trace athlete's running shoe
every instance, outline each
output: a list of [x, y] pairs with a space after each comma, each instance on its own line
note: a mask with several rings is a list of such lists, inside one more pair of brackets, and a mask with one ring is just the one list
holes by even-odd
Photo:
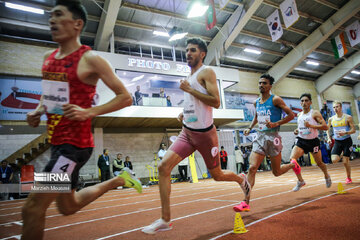
[[233, 207], [233, 209], [235, 212], [239, 212], [250, 211], [250, 206], [244, 201], [241, 202], [241, 203]]
[[301, 173], [301, 168], [299, 164], [297, 163], [296, 159], [292, 159], [290, 162], [296, 165], [293, 167], [293, 170], [295, 173], [297, 175]]
[[352, 179], [350, 178], [346, 178], [346, 179], [345, 183], [348, 184], [352, 183]]
[[301, 188], [302, 187], [306, 185], [305, 181], [300, 182], [302, 181], [297, 181], [297, 185], [293, 188], [293, 191], [296, 192], [300, 190]]
[[251, 191], [251, 186], [247, 179], [247, 177], [243, 174], [239, 174], [239, 175], [243, 180], [241, 184], [240, 185], [241, 189], [243, 190], [245, 197], [246, 200], [249, 200]]
[[124, 186], [127, 187], [136, 189], [140, 194], [142, 191], [142, 186], [140, 182], [135, 178], [127, 168], [124, 168], [122, 173], [119, 175], [117, 176], [122, 178], [126, 181], [125, 182]]
[[143, 228], [141, 231], [147, 234], [154, 234], [160, 231], [164, 231], [171, 230], [172, 228], [172, 224], [173, 223], [169, 222], [164, 221], [162, 218], [155, 221], [150, 225]]
[[329, 178], [327, 178], [325, 179], [326, 183], [326, 187], [329, 188], [331, 187], [332, 183], [330, 176]]

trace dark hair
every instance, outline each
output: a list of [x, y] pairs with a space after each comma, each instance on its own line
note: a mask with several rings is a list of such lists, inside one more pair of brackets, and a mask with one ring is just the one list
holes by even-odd
[[7, 160], [3, 160], [2, 159], [1, 164], [4, 162], [8, 163], [8, 161]]
[[221, 148], [224, 148], [224, 146], [221, 146]]
[[107, 150], [106, 147], [104, 150], [103, 148], [103, 153], [104, 155]]
[[60, 5], [67, 7], [68, 10], [72, 13], [73, 17], [73, 19], [79, 19], [83, 20], [84, 24], [84, 25], [82, 29], [83, 32], [85, 28], [87, 23], [87, 12], [85, 8], [81, 3], [80, 0], [57, 0], [55, 6]]
[[274, 79], [271, 75], [267, 74], [264, 74], [260, 76], [260, 80], [262, 78], [268, 79], [270, 81], [270, 85], [272, 85], [274, 83]]
[[309, 93], [303, 93], [300, 97], [299, 99], [303, 98], [301, 97], [306, 97], [311, 101], [312, 101], [311, 94]]
[[202, 51], [206, 53], [204, 59], [203, 58], [203, 62], [206, 56], [208, 51], [206, 42], [202, 39], [197, 37], [191, 38], [190, 38], [186, 40], [186, 45], [191, 44], [193, 44], [198, 45], [198, 49], [199, 47], [200, 51]]

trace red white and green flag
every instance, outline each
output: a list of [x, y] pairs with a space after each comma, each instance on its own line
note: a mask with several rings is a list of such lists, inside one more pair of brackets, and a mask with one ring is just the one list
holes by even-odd
[[331, 39], [331, 43], [333, 48], [334, 54], [336, 59], [343, 57], [348, 51], [346, 47], [346, 45], [344, 39], [344, 32], [342, 32], [333, 39]]
[[214, 4], [214, 0], [208, 0], [209, 6], [209, 7], [207, 11], [205, 16], [206, 20], [206, 30], [209, 30], [213, 28], [216, 24], [216, 13]]

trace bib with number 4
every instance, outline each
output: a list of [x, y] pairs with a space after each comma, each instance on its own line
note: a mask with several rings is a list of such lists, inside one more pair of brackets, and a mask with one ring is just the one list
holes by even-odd
[[58, 159], [51, 172], [54, 173], [67, 173], [70, 175], [71, 175], [77, 163], [61, 155]]

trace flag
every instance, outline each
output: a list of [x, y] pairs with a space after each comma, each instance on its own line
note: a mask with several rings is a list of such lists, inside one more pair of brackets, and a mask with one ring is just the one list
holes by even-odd
[[219, 6], [220, 10], [224, 9], [229, 2], [231, 0], [219, 0]]
[[299, 19], [299, 16], [295, 0], [286, 0], [280, 4], [280, 8], [282, 15], [286, 28], [288, 28], [293, 24]]
[[270, 33], [273, 42], [277, 41], [282, 35], [283, 34], [283, 30], [281, 24], [279, 16], [279, 12], [277, 8], [266, 20], [267, 20], [267, 23]]
[[346, 45], [344, 39], [344, 32], [341, 33], [333, 39], [331, 39], [331, 42], [335, 56], [336, 59], [343, 57], [348, 51], [346, 47]]
[[208, 0], [209, 6], [208, 10], [207, 11], [205, 16], [206, 18], [206, 30], [209, 30], [213, 28], [216, 24], [216, 13], [214, 4], [214, 0]]
[[351, 47], [352, 47], [359, 43], [360, 41], [360, 27], [359, 20], [357, 20], [350, 25], [345, 28], [346, 33], [348, 37]]

